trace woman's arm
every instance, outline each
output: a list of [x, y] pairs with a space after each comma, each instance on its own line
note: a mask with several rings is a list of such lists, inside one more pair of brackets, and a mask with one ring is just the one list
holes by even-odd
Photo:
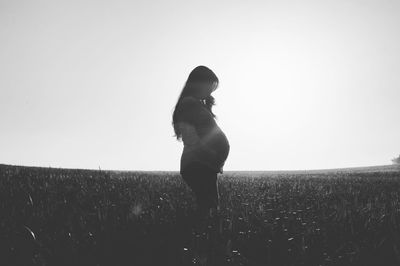
[[218, 156], [217, 150], [213, 148], [215, 146], [211, 145], [210, 146], [213, 135], [217, 132], [211, 131], [205, 136], [200, 138], [197, 132], [196, 127], [200, 120], [204, 123], [208, 118], [211, 124], [213, 119], [208, 111], [205, 110], [200, 104], [198, 100], [193, 97], [184, 97], [181, 102], [179, 106], [180, 116], [180, 122], [178, 122], [178, 125], [182, 134], [182, 138], [184, 145], [190, 147], [189, 149], [195, 150], [195, 154], [197, 158], [205, 163], [218, 172], [222, 173], [222, 169], [221, 160]]
[[[198, 136], [196, 129], [193, 125], [185, 122], [179, 122], [178, 125], [182, 134], [182, 138], [184, 145], [189, 147], [197, 152], [197, 155], [201, 158], [198, 158], [208, 165], [214, 169], [216, 167], [215, 165], [218, 160], [217, 157], [217, 151], [209, 147], [206, 142], [206, 139], [203, 139]], [[215, 169], [219, 171], [221, 169]]]
[[179, 122], [178, 124], [180, 128], [182, 135], [182, 139], [184, 143], [184, 145], [191, 146], [197, 146], [204, 149], [212, 154], [216, 154], [216, 151], [208, 147], [206, 142], [198, 136], [196, 129], [194, 126], [188, 123], [184, 122]]

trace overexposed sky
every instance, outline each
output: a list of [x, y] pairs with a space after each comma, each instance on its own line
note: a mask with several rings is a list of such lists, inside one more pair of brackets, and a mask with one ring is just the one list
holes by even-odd
[[231, 147], [224, 170], [282, 170], [330, 168], [390, 164], [390, 159], [400, 153], [400, 1], [352, 1], [346, 0], [324, 1], [235, 1], [231, 0], [173, 1], [53, 1], [0, 1], [0, 163], [39, 166], [133, 170], [178, 170], [183, 144], [173, 137], [172, 110], [191, 70], [198, 65], [206, 65], [216, 73], [220, 80], [220, 86], [213, 94], [217, 104], [214, 108], [218, 124], [228, 137]]

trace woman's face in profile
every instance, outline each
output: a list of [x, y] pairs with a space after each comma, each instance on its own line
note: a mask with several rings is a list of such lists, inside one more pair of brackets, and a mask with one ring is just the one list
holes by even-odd
[[195, 86], [195, 90], [197, 93], [197, 97], [200, 97], [198, 98], [203, 99], [210, 95], [211, 93], [217, 89], [217, 82], [211, 82], [213, 83], [205, 82], [197, 82], [193, 85]]

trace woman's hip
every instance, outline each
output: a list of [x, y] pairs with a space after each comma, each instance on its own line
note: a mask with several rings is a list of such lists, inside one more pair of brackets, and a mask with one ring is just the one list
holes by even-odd
[[181, 175], [183, 179], [189, 183], [198, 183], [215, 182], [217, 178], [217, 173], [212, 169], [206, 165], [202, 164], [203, 163], [195, 162], [197, 163], [192, 163], [188, 164], [183, 168], [181, 170]]

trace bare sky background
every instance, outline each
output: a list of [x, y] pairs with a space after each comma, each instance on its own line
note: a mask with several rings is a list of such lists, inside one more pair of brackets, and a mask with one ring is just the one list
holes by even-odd
[[346, 0], [324, 1], [189, 1], [53, 1], [0, 1], [0, 163], [39, 166], [133, 170], [178, 170], [183, 144], [175, 140], [171, 123], [173, 107], [190, 71], [199, 64], [209, 66], [220, 78], [220, 85], [215, 93], [217, 122], [229, 139], [231, 148], [224, 170], [276, 170], [330, 168], [390, 164], [390, 159], [400, 153], [400, 1], [354, 1]]

